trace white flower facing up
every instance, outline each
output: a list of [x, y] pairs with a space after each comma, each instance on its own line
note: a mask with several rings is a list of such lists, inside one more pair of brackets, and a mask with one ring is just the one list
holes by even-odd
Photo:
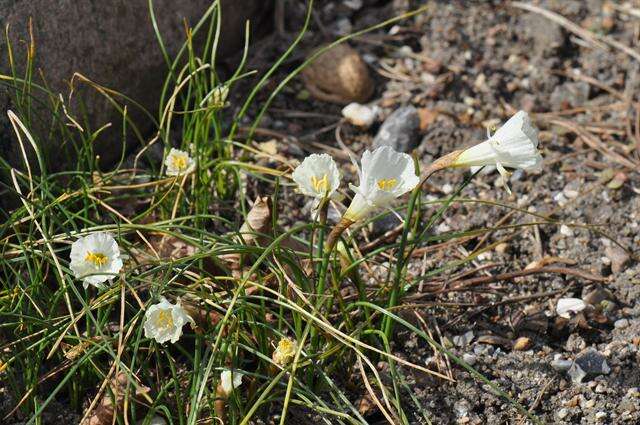
[[394, 199], [414, 189], [419, 182], [419, 177], [416, 175], [414, 161], [408, 154], [397, 152], [388, 146], [382, 146], [371, 152], [367, 150], [362, 157], [361, 166], [358, 170], [359, 178], [359, 186], [350, 185], [355, 195], [349, 207], [345, 213], [344, 218], [353, 222], [360, 220], [375, 208], [389, 208]]
[[236, 371], [225, 370], [221, 373], [219, 387], [219, 392], [222, 392], [223, 397], [229, 397], [233, 390], [239, 387], [242, 383], [243, 374]]
[[166, 158], [164, 163], [166, 167], [166, 174], [170, 176], [175, 176], [187, 174], [191, 173], [195, 168], [195, 161], [189, 156], [187, 152], [173, 148], [172, 148]]
[[72, 244], [70, 256], [70, 267], [75, 277], [79, 279], [83, 280], [83, 285], [86, 289], [90, 285], [101, 287], [103, 283], [113, 278], [119, 273], [123, 266], [123, 262], [120, 256], [120, 251], [117, 243], [113, 237], [109, 234], [104, 232], [97, 232], [78, 239]]
[[331, 197], [340, 185], [340, 174], [337, 166], [331, 155], [325, 154], [312, 154], [305, 158], [301, 164], [297, 167], [292, 174], [292, 178], [297, 184], [299, 190], [302, 194], [320, 199]]
[[173, 343], [177, 342], [182, 334], [182, 327], [188, 322], [195, 327], [195, 322], [187, 313], [178, 300], [175, 305], [170, 303], [166, 298], [162, 297], [160, 302], [149, 307], [145, 314], [145, 321], [144, 325], [145, 337], [154, 339], [161, 344], [167, 341]]
[[278, 344], [272, 355], [272, 359], [277, 365], [284, 366], [288, 365], [294, 358], [298, 347], [297, 341], [289, 338], [282, 338], [278, 343]]
[[531, 169], [539, 167], [542, 161], [541, 153], [537, 150], [539, 141], [536, 128], [532, 126], [530, 119], [527, 113], [523, 111], [519, 111], [500, 128], [484, 142], [464, 150], [451, 165], [455, 167], [478, 166], [496, 166], [505, 183], [509, 174], [504, 167], [519, 169]]

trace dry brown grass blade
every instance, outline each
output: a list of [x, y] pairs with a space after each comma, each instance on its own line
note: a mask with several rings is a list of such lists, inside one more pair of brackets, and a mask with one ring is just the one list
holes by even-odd
[[[118, 410], [122, 411], [127, 398], [126, 395], [129, 389], [127, 375], [121, 372], [114, 377], [109, 384], [116, 400], [114, 402], [111, 397], [106, 394], [103, 396], [98, 407], [93, 411], [91, 415], [85, 415], [81, 424], [84, 425], [109, 425], [115, 421], [115, 416]], [[136, 385], [133, 397], [139, 399], [148, 398], [149, 388], [141, 385]]]
[[586, 280], [598, 282], [607, 282], [610, 280], [602, 276], [592, 274], [582, 270], [563, 267], [539, 267], [537, 268], [527, 269], [514, 272], [504, 273], [496, 275], [472, 278], [456, 282], [449, 288], [445, 288], [435, 293], [441, 293], [455, 291], [462, 291], [479, 285], [517, 278], [534, 274], [549, 273], [561, 274], [574, 276]]
[[393, 425], [395, 423], [393, 419], [389, 413], [388, 413], [379, 399], [376, 395], [366, 375], [364, 367], [362, 363], [362, 356], [358, 354], [357, 359], [357, 363], [365, 386], [371, 399], [376, 405], [385, 418], [389, 423]]

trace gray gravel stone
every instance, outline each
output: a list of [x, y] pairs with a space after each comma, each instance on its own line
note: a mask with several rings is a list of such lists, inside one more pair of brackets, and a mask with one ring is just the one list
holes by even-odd
[[588, 348], [579, 353], [576, 357], [568, 373], [574, 383], [581, 383], [583, 379], [609, 373], [610, 369], [603, 354], [592, 348]]
[[466, 353], [462, 355], [462, 360], [472, 366], [476, 363], [477, 359], [477, 358], [474, 354]]
[[571, 367], [573, 363], [571, 360], [567, 360], [562, 358], [561, 354], [556, 354], [554, 357], [553, 361], [551, 363], [552, 368], [560, 372], [564, 372], [568, 371]]
[[419, 142], [420, 118], [417, 109], [413, 106], [405, 106], [394, 111], [383, 123], [373, 141], [372, 145], [374, 149], [383, 146], [389, 146], [399, 152], [409, 152], [416, 148]]

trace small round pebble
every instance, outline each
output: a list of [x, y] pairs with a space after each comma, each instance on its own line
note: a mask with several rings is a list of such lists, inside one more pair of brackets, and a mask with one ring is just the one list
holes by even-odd
[[628, 327], [629, 325], [629, 321], [626, 319], [620, 319], [614, 322], [614, 327], [617, 329], [623, 329]]
[[562, 408], [557, 412], [557, 416], [559, 419], [563, 419], [567, 417], [569, 413], [568, 409], [564, 408]]
[[476, 363], [477, 359], [477, 357], [473, 354], [469, 353], [465, 353], [462, 357], [462, 360], [472, 366]]

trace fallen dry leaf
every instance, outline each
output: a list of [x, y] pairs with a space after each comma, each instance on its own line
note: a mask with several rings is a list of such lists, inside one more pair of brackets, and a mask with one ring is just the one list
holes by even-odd
[[140, 385], [131, 385], [127, 386], [128, 379], [125, 373], [120, 372], [116, 377], [112, 379], [109, 385], [115, 399], [115, 405], [110, 393], [105, 391], [98, 405], [95, 409], [80, 425], [111, 425], [114, 420], [114, 416], [117, 410], [122, 410], [126, 393], [135, 388], [135, 392], [131, 398], [131, 394], [128, 399], [141, 400], [143, 396], [149, 393], [150, 388]]

